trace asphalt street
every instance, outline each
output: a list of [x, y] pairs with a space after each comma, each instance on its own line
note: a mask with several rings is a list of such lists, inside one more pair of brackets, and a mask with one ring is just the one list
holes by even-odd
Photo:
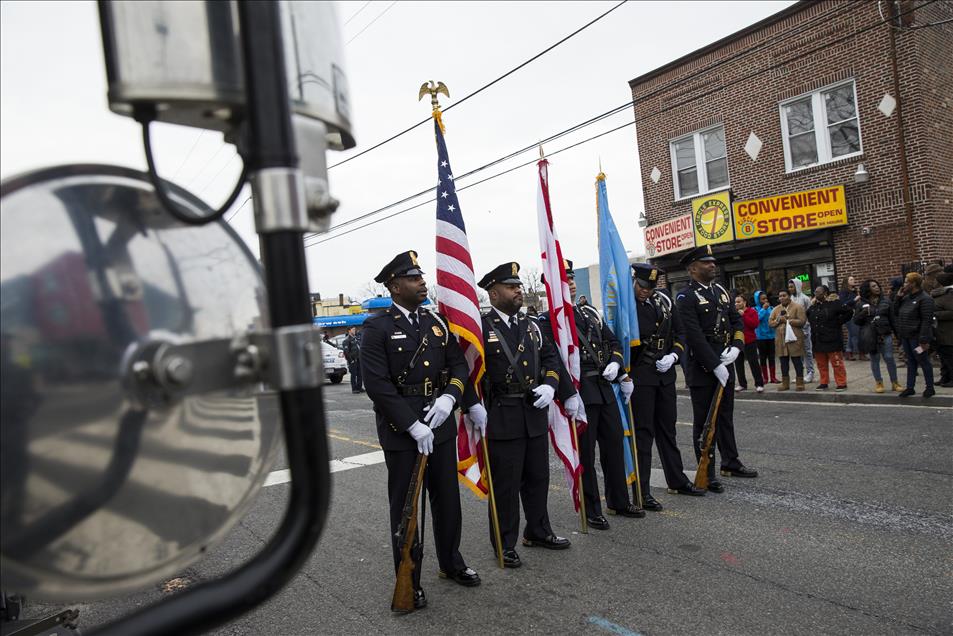
[[[557, 533], [572, 539], [571, 550], [558, 552], [517, 547], [525, 565], [519, 570], [498, 570], [489, 541], [486, 503], [461, 488], [464, 519], [462, 553], [484, 582], [472, 590], [438, 578], [428, 521], [422, 581], [430, 602], [426, 609], [401, 617], [389, 611], [394, 578], [388, 539], [385, 466], [372, 455], [378, 448], [370, 400], [364, 395], [353, 395], [346, 383], [325, 386], [333, 457], [333, 499], [325, 532], [312, 558], [289, 586], [265, 605], [216, 632], [220, 634], [462, 634], [466, 633], [633, 634], [949, 634], [953, 629], [953, 409], [921, 406], [739, 401], [736, 406], [736, 428], [742, 461], [761, 472], [757, 480], [726, 479], [727, 493], [697, 498], [670, 495], [653, 479], [653, 494], [666, 508], [643, 519], [610, 518], [612, 529], [581, 534], [561, 466], [551, 460], [550, 516]], [[251, 510], [208, 556], [169, 582], [126, 598], [79, 605], [81, 627], [88, 628], [235, 568], [258, 551], [281, 521], [288, 490], [281, 456]], [[679, 396], [679, 441], [687, 469], [695, 469], [690, 450], [689, 401]], [[32, 604], [30, 614], [53, 608]]]

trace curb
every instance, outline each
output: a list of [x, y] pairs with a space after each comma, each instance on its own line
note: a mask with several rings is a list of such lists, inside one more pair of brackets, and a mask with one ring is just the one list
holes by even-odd
[[[812, 388], [801, 392], [795, 392], [793, 388], [789, 391], [779, 392], [772, 389], [760, 394], [752, 391], [735, 392], [735, 400], [754, 401], [779, 401], [790, 402], [795, 401], [849, 404], [907, 405], [946, 408], [953, 408], [953, 395], [936, 395], [930, 398], [924, 398], [920, 395], [899, 399], [896, 394], [859, 394], [828, 392], [821, 392]], [[686, 397], [690, 395], [688, 388], [677, 388], [677, 395]]]

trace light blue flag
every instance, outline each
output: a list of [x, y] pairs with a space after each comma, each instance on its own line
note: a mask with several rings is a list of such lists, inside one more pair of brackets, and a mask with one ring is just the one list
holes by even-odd
[[[639, 331], [637, 311], [628, 257], [609, 210], [605, 175], [600, 171], [596, 181], [598, 217], [601, 290], [605, 320], [621, 344], [625, 370], [630, 368], [630, 348], [639, 344]], [[631, 434], [629, 424], [629, 408], [623, 403], [619, 384], [614, 382], [613, 387], [620, 412], [624, 435], [624, 451], [627, 480], [631, 485], [635, 480], [635, 464], [632, 454]]]

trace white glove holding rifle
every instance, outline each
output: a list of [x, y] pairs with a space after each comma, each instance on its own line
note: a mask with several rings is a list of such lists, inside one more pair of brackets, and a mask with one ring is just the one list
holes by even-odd
[[455, 400], [452, 396], [444, 394], [438, 397], [429, 409], [424, 417], [424, 422], [428, 423], [432, 429], [436, 429], [445, 422], [454, 409]]
[[430, 428], [419, 421], [415, 421], [407, 431], [414, 439], [417, 443], [418, 452], [424, 455], [429, 455], [433, 450], [433, 444], [434, 436], [433, 432]]
[[725, 364], [719, 364], [713, 371], [714, 374], [719, 382], [723, 387], [726, 386], [728, 380], [730, 376], [729, 371]]
[[487, 413], [483, 404], [479, 402], [470, 407], [465, 417], [467, 421], [471, 424], [474, 435], [475, 441], [482, 439], [485, 435], [487, 423]]

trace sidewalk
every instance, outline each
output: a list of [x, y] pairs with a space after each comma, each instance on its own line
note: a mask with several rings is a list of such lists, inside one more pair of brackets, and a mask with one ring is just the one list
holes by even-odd
[[[831, 388], [824, 390], [815, 390], [820, 378], [815, 368], [815, 382], [806, 384], [805, 390], [799, 393], [794, 390], [794, 376], [791, 377], [791, 390], [780, 392], [776, 391], [778, 384], [767, 384], [763, 393], [757, 393], [748, 368], [748, 390], [735, 393], [735, 399], [754, 400], [799, 400], [817, 402], [879, 404], [908, 403], [914, 405], [944, 407], [953, 407], [953, 388], [945, 388], [935, 384], [936, 395], [928, 399], [921, 396], [925, 386], [922, 370], [918, 375], [916, 385], [917, 395], [901, 399], [896, 392], [891, 391], [886, 367], [881, 360], [881, 372], [885, 380], [885, 394], [873, 393], [874, 381], [869, 361], [845, 361], [848, 389], [842, 392], [835, 392], [831, 377]], [[899, 383], [905, 387], [906, 383], [906, 367], [900, 363], [897, 370]], [[940, 375], [939, 366], [934, 366], [934, 379], [938, 382]], [[688, 389], [681, 385], [677, 392], [681, 395], [688, 395]], [[780, 367], [777, 372], [780, 379]]]

